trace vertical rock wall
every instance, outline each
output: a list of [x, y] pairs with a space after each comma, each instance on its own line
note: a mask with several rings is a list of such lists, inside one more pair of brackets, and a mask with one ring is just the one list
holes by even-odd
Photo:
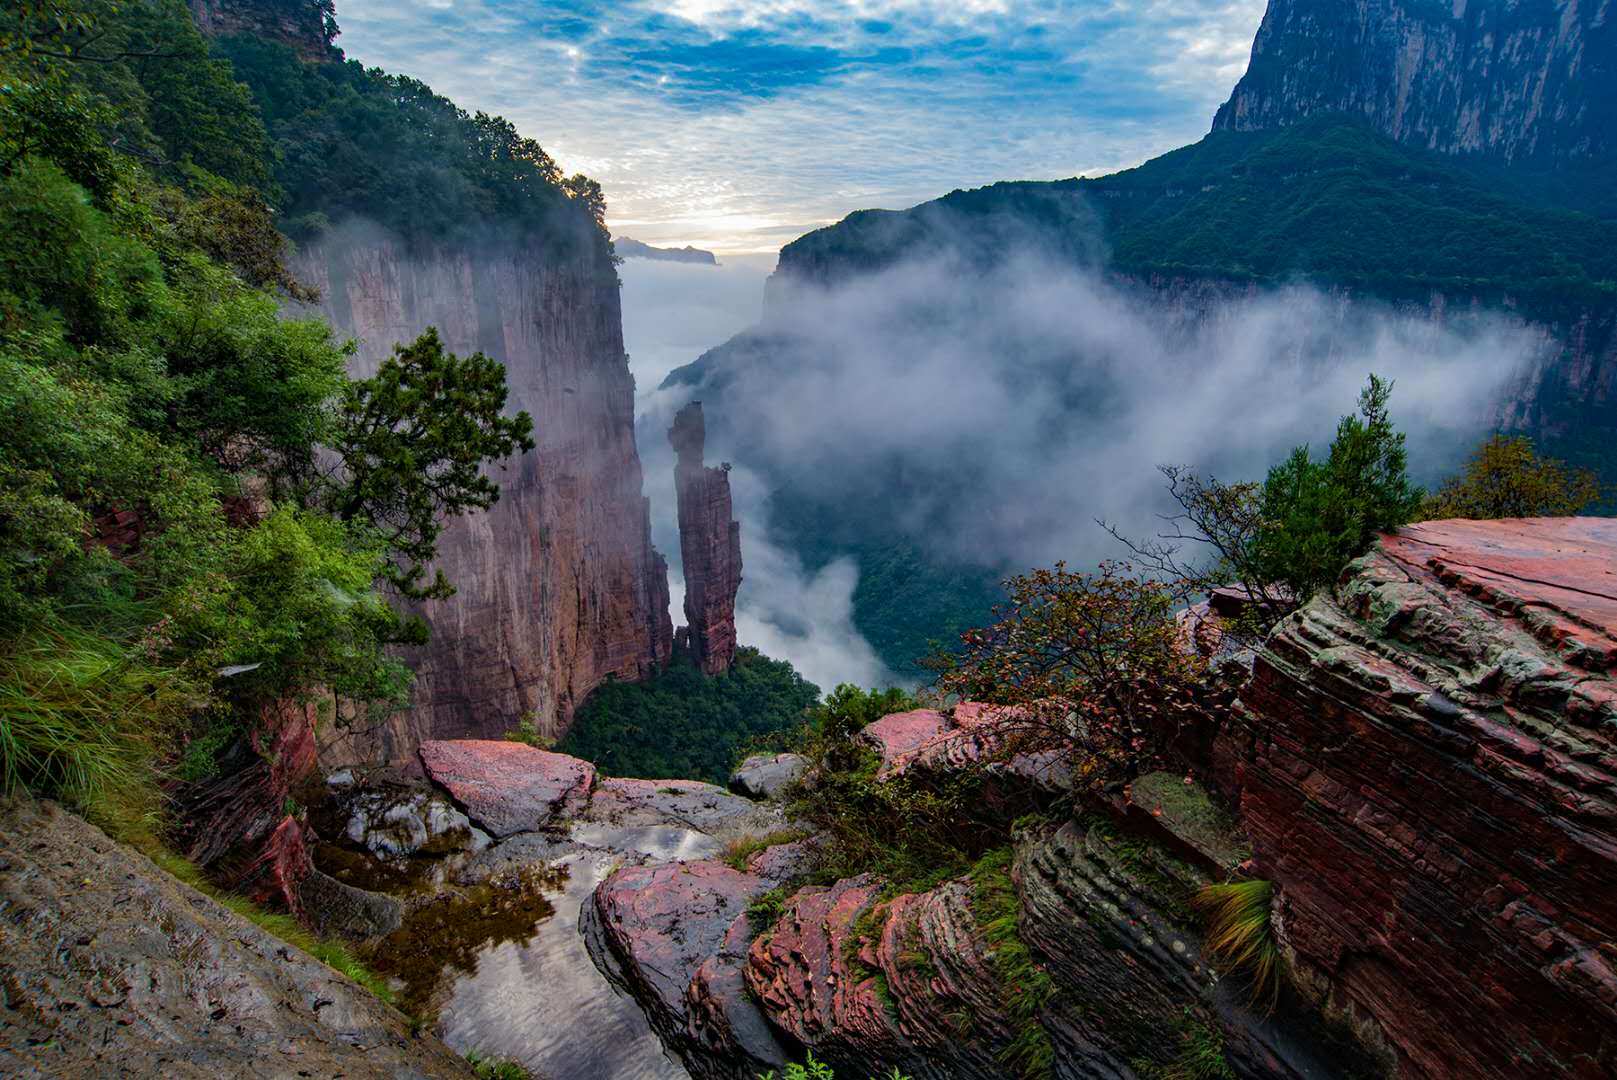
[[203, 36], [214, 37], [237, 34], [250, 34], [291, 45], [304, 60], [325, 60], [341, 55], [328, 44], [324, 13], [313, 0], [188, 0], [193, 19]]
[[681, 408], [668, 435], [677, 455], [676, 480], [682, 563], [686, 589], [684, 607], [687, 626], [681, 629], [682, 641], [704, 672], [714, 675], [728, 670], [736, 650], [735, 601], [741, 579], [740, 524], [733, 520], [728, 468], [707, 468], [704, 464], [705, 425], [700, 401]]
[[607, 678], [638, 679], [667, 661], [673, 650], [666, 563], [651, 544], [649, 513], [633, 431], [633, 384], [623, 346], [618, 281], [610, 270], [587, 261], [560, 263], [521, 251], [445, 249], [410, 253], [390, 238], [347, 234], [313, 246], [298, 256], [299, 279], [322, 290], [322, 313], [335, 328], [358, 339], [355, 374], [370, 374], [394, 346], [435, 325], [449, 350], [461, 355], [479, 350], [506, 365], [510, 409], [530, 412], [538, 448], [497, 471], [503, 495], [490, 512], [456, 520], [442, 536], [437, 566], [459, 590], [454, 597], [422, 607], [433, 633], [430, 645], [404, 654], [417, 677], [410, 709], [379, 722], [361, 720], [322, 747], [325, 760], [407, 761], [419, 743], [428, 738], [499, 737], [530, 713], [544, 735], [560, 736], [585, 695]]
[[1485, 153], [1513, 160], [1570, 161], [1605, 158], [1617, 150], [1617, 15], [1610, 0], [1271, 0], [1253, 47], [1249, 69], [1215, 119], [1214, 129], [1250, 130], [1277, 127], [1319, 112], [1346, 112], [1364, 116], [1378, 129], [1405, 143], [1449, 153]]

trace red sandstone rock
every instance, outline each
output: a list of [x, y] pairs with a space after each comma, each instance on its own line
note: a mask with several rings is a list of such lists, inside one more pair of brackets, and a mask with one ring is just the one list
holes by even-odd
[[582, 811], [588, 802], [596, 771], [591, 764], [569, 756], [542, 751], [522, 743], [507, 741], [452, 740], [423, 742], [418, 753], [429, 777], [447, 790], [477, 824], [494, 836], [502, 838], [519, 832], [536, 831]]
[[295, 4], [278, 3], [273, 0], [188, 0], [196, 26], [205, 36], [214, 37], [239, 34], [248, 34], [284, 43], [294, 48], [302, 59], [316, 61], [341, 57], [326, 42], [322, 12], [317, 3]]
[[[698, 1077], [731, 1077], [748, 1080], [758, 1071], [745, 1061], [715, 1057], [706, 1051], [717, 1044], [732, 1050], [746, 1044], [762, 1055], [756, 1063], [765, 1069], [780, 1062], [760, 1036], [769, 1034], [759, 1018], [743, 1016], [751, 1004], [733, 985], [733, 960], [727, 962], [732, 974], [721, 976], [715, 960], [731, 939], [737, 920], [745, 921], [749, 902], [770, 886], [762, 879], [713, 861], [620, 868], [596, 888], [581, 920], [597, 964], [639, 1001], [665, 1045], [682, 1052]], [[693, 1016], [724, 1017], [712, 1031], [693, 1020]], [[692, 991], [693, 981], [705, 967], [700, 986]], [[700, 1050], [693, 1055], [692, 1030]]]
[[403, 654], [417, 676], [410, 707], [383, 720], [332, 731], [321, 752], [325, 764], [412, 763], [419, 743], [427, 739], [498, 738], [531, 713], [543, 735], [559, 737], [586, 695], [610, 676], [633, 681], [666, 663], [673, 649], [666, 564], [651, 544], [649, 515], [634, 438], [633, 384], [623, 348], [618, 281], [609, 270], [583, 263], [557, 264], [536, 253], [452, 248], [410, 252], [386, 238], [339, 231], [299, 252], [293, 266], [300, 280], [321, 290], [320, 312], [340, 335], [358, 339], [352, 375], [371, 375], [396, 344], [413, 340], [428, 326], [437, 326], [446, 348], [462, 356], [480, 350], [506, 366], [510, 408], [531, 414], [538, 448], [494, 471], [502, 496], [490, 511], [452, 520], [442, 537], [436, 567], [458, 588], [455, 596], [420, 608], [433, 631], [430, 645]]
[[703, 671], [713, 675], [728, 670], [736, 650], [735, 599], [741, 580], [740, 525], [733, 518], [728, 468], [705, 468], [703, 461], [705, 429], [700, 402], [691, 402], [678, 412], [668, 437], [677, 454], [676, 479], [682, 564], [686, 590], [684, 604], [687, 626], [681, 629], [682, 639]]
[[877, 748], [883, 756], [877, 779], [886, 780], [912, 771], [945, 773], [987, 763], [993, 773], [1008, 773], [1028, 792], [1060, 792], [1070, 788], [1071, 778], [1063, 755], [1052, 750], [1015, 751], [1016, 740], [1031, 733], [1018, 725], [1018, 710], [963, 701], [948, 715], [928, 708], [890, 715], [865, 727], [862, 737]]
[[1431, 522], [1410, 527], [1355, 564], [1332, 595], [1320, 596], [1273, 633], [1242, 696], [1249, 721], [1233, 748], [1243, 821], [1252, 836], [1260, 873], [1277, 881], [1285, 939], [1305, 969], [1323, 976], [1335, 998], [1378, 1024], [1409, 1077], [1608, 1077], [1617, 1068], [1617, 712], [1617, 522], [1589, 518], [1489, 522]]

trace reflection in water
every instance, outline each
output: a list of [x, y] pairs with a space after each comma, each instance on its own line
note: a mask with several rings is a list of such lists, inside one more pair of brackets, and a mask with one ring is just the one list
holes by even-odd
[[614, 989], [594, 966], [578, 928], [578, 914], [597, 884], [632, 852], [660, 861], [716, 857], [723, 845], [703, 834], [675, 827], [638, 828], [579, 825], [572, 838], [585, 847], [557, 861], [568, 872], [562, 891], [546, 897], [555, 910], [524, 942], [492, 945], [480, 952], [470, 973], [456, 972], [439, 1014], [439, 1033], [453, 1049], [521, 1063], [548, 1080], [687, 1080], [683, 1067], [664, 1055], [661, 1045], [637, 1004]]

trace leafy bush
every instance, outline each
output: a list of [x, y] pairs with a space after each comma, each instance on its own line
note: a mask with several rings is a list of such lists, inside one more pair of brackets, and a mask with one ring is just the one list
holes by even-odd
[[1298, 447], [1289, 459], [1271, 469], [1262, 489], [1260, 508], [1262, 525], [1255, 538], [1254, 556], [1265, 577], [1301, 600], [1334, 582], [1348, 562], [1367, 551], [1378, 533], [1395, 530], [1413, 519], [1424, 494], [1408, 481], [1405, 436], [1393, 428], [1386, 410], [1393, 385], [1372, 374], [1359, 402], [1359, 414], [1342, 417], [1325, 461], [1312, 460], [1306, 447]]
[[1372, 374], [1360, 397], [1358, 414], [1342, 417], [1325, 461], [1313, 459], [1307, 446], [1297, 447], [1288, 459], [1270, 469], [1264, 483], [1224, 483], [1179, 465], [1161, 468], [1181, 513], [1170, 520], [1173, 532], [1153, 540], [1133, 541], [1112, 530], [1181, 600], [1233, 582], [1245, 591], [1249, 605], [1247, 632], [1259, 635], [1317, 591], [1332, 585], [1349, 562], [1369, 549], [1378, 533], [1395, 530], [1414, 518], [1425, 496], [1408, 481], [1405, 436], [1392, 427], [1387, 410], [1393, 384]]
[[[409, 676], [385, 646], [424, 638], [423, 624], [402, 619], [377, 591], [379, 580], [410, 575], [433, 556], [439, 517], [489, 506], [498, 492], [479, 470], [487, 460], [529, 445], [526, 417], [503, 418], [504, 373], [483, 357], [453, 358], [429, 334], [359, 384], [346, 378], [347, 350], [320, 321], [283, 319], [277, 293], [300, 295], [284, 264], [285, 246], [259, 193], [275, 163], [252, 97], [205, 48], [181, 0], [134, 4], [59, 0], [23, 8], [0, 29], [0, 676], [0, 782], [93, 806], [127, 791], [149, 802], [163, 777], [207, 778], [265, 701], [326, 689], [364, 707], [402, 699]], [[597, 232], [570, 189], [542, 195]], [[523, 186], [522, 176], [498, 180], [498, 153], [487, 164], [490, 185]]]
[[1593, 470], [1568, 468], [1563, 462], [1538, 456], [1530, 438], [1495, 434], [1475, 451], [1461, 475], [1451, 478], [1437, 492], [1427, 497], [1419, 511], [1423, 520], [1451, 518], [1488, 519], [1578, 515], [1601, 499], [1602, 485]]
[[[793, 1063], [786, 1066], [783, 1080], [835, 1080], [835, 1071], [824, 1063], [818, 1061], [810, 1051], [804, 1064]], [[911, 1080], [895, 1066], [890, 1072], [879, 1078], [871, 1076], [870, 1080]], [[773, 1071], [759, 1075], [759, 1080], [775, 1080], [777, 1074]]]
[[1169, 727], [1205, 712], [1202, 702], [1208, 687], [1206, 661], [1182, 647], [1172, 586], [1136, 575], [1127, 564], [1107, 563], [1093, 573], [1076, 573], [1058, 565], [1007, 581], [1010, 602], [992, 626], [962, 635], [962, 651], [937, 657], [938, 692], [955, 699], [1014, 706], [1005, 719], [1015, 738], [1005, 750], [1055, 751], [1065, 756], [1076, 780], [1093, 788], [1153, 768], [1158, 746]]

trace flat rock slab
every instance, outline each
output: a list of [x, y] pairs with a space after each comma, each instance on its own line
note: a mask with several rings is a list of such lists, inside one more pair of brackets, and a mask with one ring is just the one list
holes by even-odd
[[464, 1061], [431, 1036], [413, 1036], [407, 1018], [344, 977], [177, 880], [76, 816], [52, 804], [0, 803], [0, 949], [5, 957], [5, 1006], [0, 1012], [0, 1075], [11, 1077], [157, 1077], [199, 1080], [309, 1076], [380, 1080], [473, 1077]]
[[1603, 674], [1617, 659], [1617, 521], [1601, 518], [1542, 518], [1487, 521], [1451, 520], [1418, 523], [1382, 540], [1382, 551], [1396, 562], [1430, 571], [1447, 586], [1474, 597], [1507, 614], [1533, 613], [1526, 625], [1544, 644], [1559, 651], [1566, 661]]
[[561, 824], [561, 820], [584, 811], [596, 776], [593, 764], [512, 741], [449, 740], [423, 742], [419, 754], [428, 776], [447, 790], [474, 821], [495, 837], [502, 838]]
[[688, 780], [655, 780], [611, 778], [601, 780], [593, 793], [586, 819], [604, 825], [625, 827], [675, 825], [724, 841], [767, 833], [782, 826], [784, 819], [777, 807], [762, 805], [711, 784]]

